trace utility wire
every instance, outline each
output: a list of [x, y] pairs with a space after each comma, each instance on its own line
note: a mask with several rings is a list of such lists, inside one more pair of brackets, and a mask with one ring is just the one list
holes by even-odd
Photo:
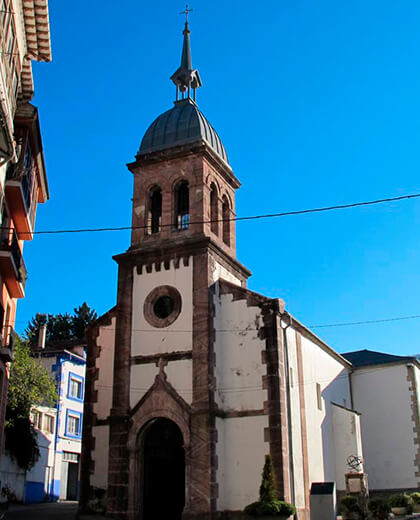
[[389, 322], [405, 320], [418, 319], [420, 318], [420, 315], [412, 315], [410, 316], [406, 316], [389, 318], [383, 319], [371, 320], [352, 322], [346, 322], [330, 324], [314, 325], [309, 325], [310, 328], [320, 328], [337, 327], [348, 326], [359, 325], [372, 324]]
[[[418, 315], [412, 315], [370, 320], [360, 321], [323, 324], [307, 325], [307, 327], [311, 329], [320, 328], [326, 328], [361, 325], [383, 323], [406, 320], [420, 319], [420, 314]], [[132, 332], [159, 333], [192, 333], [193, 329], [169, 329], [165, 330], [159, 329], [134, 329], [133, 327]], [[212, 329], [213, 332], [226, 333], [235, 333], [242, 334], [248, 332], [258, 332], [259, 329], [252, 327], [253, 328], [221, 329]], [[27, 320], [16, 320], [15, 323], [29, 323]], [[105, 330], [110, 331], [116, 330], [115, 327], [105, 327]]]
[[[274, 218], [324, 212], [358, 207], [375, 205], [401, 201], [420, 197], [420, 193], [415, 193], [406, 195], [353, 203], [314, 208], [277, 213], [256, 215], [240, 217], [234, 217], [226, 219], [207, 220], [195, 221], [189, 222], [189, 226], [196, 224], [207, 224], [219, 222], [235, 221], [236, 222], [270, 218]], [[31, 232], [21, 232], [18, 234], [23, 235], [28, 234], [30, 235], [37, 234], [35, 235], [82, 233], [103, 232], [122, 231], [140, 229], [149, 229], [149, 226], [127, 226], [113, 227], [91, 228], [69, 229], [43, 230]], [[173, 224], [162, 224], [159, 228], [173, 227]], [[0, 228], [3, 231], [7, 231], [11, 228]]]

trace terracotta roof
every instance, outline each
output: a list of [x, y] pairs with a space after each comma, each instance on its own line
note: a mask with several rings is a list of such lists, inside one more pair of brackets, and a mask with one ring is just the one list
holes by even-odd
[[48, 0], [23, 0], [23, 6], [28, 55], [30, 58], [38, 61], [51, 61], [52, 58], [51, 53], [50, 30], [48, 4]]

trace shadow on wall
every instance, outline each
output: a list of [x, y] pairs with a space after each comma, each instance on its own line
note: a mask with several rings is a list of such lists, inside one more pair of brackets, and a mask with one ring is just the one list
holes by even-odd
[[[330, 384], [323, 389], [319, 396], [321, 400], [322, 411], [324, 418], [321, 424], [322, 445], [323, 455], [322, 453], [324, 481], [328, 482], [335, 481], [337, 491], [341, 490], [341, 486], [337, 483], [334, 436], [332, 404], [333, 402], [346, 408], [351, 406], [350, 399], [350, 385], [346, 370], [343, 368]], [[344, 468], [346, 464], [346, 460], [349, 455], [356, 455], [355, 453], [343, 454], [342, 455], [343, 459], [342, 463]]]

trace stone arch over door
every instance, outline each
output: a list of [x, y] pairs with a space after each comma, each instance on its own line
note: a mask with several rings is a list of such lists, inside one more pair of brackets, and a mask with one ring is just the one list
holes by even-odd
[[143, 460], [141, 456], [142, 437], [153, 420], [166, 419], [175, 423], [182, 435], [184, 452], [185, 468], [185, 504], [184, 511], [188, 509], [190, 500], [190, 407], [167, 381], [164, 376], [159, 375], [150, 389], [132, 411], [132, 415], [128, 440], [129, 456], [129, 520], [143, 520], [140, 515], [140, 505], [141, 495], [140, 491]]

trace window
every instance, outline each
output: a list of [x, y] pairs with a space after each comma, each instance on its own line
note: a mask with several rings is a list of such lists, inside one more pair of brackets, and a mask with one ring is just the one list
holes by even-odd
[[73, 379], [71, 379], [70, 384], [70, 396], [79, 399], [81, 399], [82, 385], [81, 381]]
[[318, 383], [316, 383], [317, 404], [318, 409], [321, 410], [322, 410], [322, 400], [321, 385]]
[[162, 191], [159, 187], [155, 187], [150, 191], [149, 196], [148, 224], [148, 229], [150, 234], [159, 233], [161, 229], [162, 207]]
[[71, 372], [69, 373], [68, 388], [68, 398], [74, 400], [79, 401], [83, 401], [83, 377]]
[[218, 235], [218, 229], [219, 225], [218, 218], [218, 197], [217, 190], [216, 186], [212, 183], [210, 187], [210, 213], [211, 227], [211, 231], [216, 235]]
[[158, 286], [149, 293], [144, 302], [143, 309], [144, 316], [146, 320], [152, 327], [161, 328], [167, 327], [176, 321], [181, 311], [182, 307], [182, 299], [180, 293], [175, 287], [169, 286]]
[[228, 199], [225, 195], [222, 200], [222, 207], [223, 229], [223, 241], [226, 245], [230, 245], [230, 211]]
[[177, 186], [174, 193], [175, 205], [175, 213], [174, 224], [175, 228], [181, 230], [189, 228], [189, 185], [187, 181], [181, 181]]
[[54, 423], [55, 421], [54, 416], [46, 414], [45, 413], [44, 420], [44, 431], [48, 433], [54, 433]]
[[71, 411], [67, 411], [66, 431], [66, 435], [72, 437], [80, 437], [81, 433], [81, 414], [77, 412]]
[[35, 409], [32, 413], [32, 420], [34, 427], [35, 428], [41, 430], [42, 428], [42, 413], [36, 410]]
[[78, 463], [79, 461], [79, 454], [76, 453], [63, 451], [63, 453], [62, 458], [63, 462], [67, 462]]
[[80, 430], [80, 417], [69, 415], [68, 422], [68, 428], [67, 430], [69, 434], [74, 435], [78, 435]]

